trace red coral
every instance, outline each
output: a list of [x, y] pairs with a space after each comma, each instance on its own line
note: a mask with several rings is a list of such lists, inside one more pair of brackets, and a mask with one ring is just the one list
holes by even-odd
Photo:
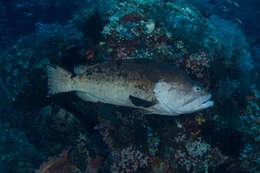
[[209, 60], [204, 52], [199, 52], [194, 54], [193, 54], [188, 57], [184, 57], [183, 61], [184, 65], [185, 68], [188, 73], [193, 74], [198, 78], [200, 78], [200, 79], [205, 77], [206, 74], [207, 76], [207, 70], [209, 67]]
[[111, 125], [110, 121], [102, 119], [100, 119], [100, 121], [99, 125], [95, 126], [94, 129], [99, 131], [99, 132], [103, 138], [103, 140], [108, 146], [112, 148], [113, 141], [111, 135], [111, 131], [115, 130], [113, 129], [115, 128]]
[[141, 20], [145, 20], [146, 19], [139, 14], [135, 12], [127, 14], [121, 18], [120, 17], [120, 21], [119, 19], [120, 23], [132, 22], [136, 22]]
[[68, 155], [69, 151], [68, 150], [64, 150], [66, 151], [63, 151], [62, 156], [57, 158], [49, 158], [49, 160], [45, 163], [42, 164], [38, 170], [36, 170], [36, 173], [72, 173], [77, 171], [80, 172], [80, 170], [74, 165], [69, 161], [68, 160]]
[[96, 53], [92, 50], [87, 50], [85, 54], [86, 61], [87, 60], [92, 60], [95, 54]]
[[87, 169], [86, 167], [85, 173], [97, 173], [101, 167], [102, 168], [104, 166], [104, 162], [103, 157], [99, 156], [94, 157], [96, 158], [89, 157], [88, 160]]

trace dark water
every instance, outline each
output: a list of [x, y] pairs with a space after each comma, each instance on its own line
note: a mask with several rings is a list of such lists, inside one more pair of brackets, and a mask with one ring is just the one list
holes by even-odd
[[[260, 63], [260, 0], [131, 0], [127, 1], [117, 0], [11, 0], [0, 0], [0, 147], [0, 173], [80, 173], [222, 173], [260, 173], [260, 79], [259, 75]], [[155, 62], [162, 62], [178, 68], [212, 94], [215, 105], [203, 110], [175, 116], [168, 116], [156, 114], [147, 114], [137, 109], [98, 102], [87, 102], [76, 96], [75, 92], [66, 92], [48, 96], [48, 79], [46, 65], [60, 66], [73, 74], [66, 81], [78, 76], [73, 72], [74, 66], [81, 65], [89, 67], [109, 61], [115, 61], [120, 64], [134, 58], [141, 59], [150, 59]], [[158, 100], [143, 99], [138, 93], [135, 97], [129, 97], [131, 102], [142, 108], [156, 104]], [[157, 69], [145, 73], [157, 76]], [[100, 85], [95, 88], [108, 85], [99, 79]], [[177, 104], [180, 99], [176, 99], [168, 104]], [[163, 98], [167, 99], [172, 93], [168, 93]], [[151, 90], [147, 87], [143, 92], [147, 93]], [[108, 73], [103, 79], [113, 76]], [[111, 88], [107, 87], [107, 93], [112, 92]], [[64, 88], [69, 85], [59, 84]], [[118, 89], [118, 95], [123, 92]]]

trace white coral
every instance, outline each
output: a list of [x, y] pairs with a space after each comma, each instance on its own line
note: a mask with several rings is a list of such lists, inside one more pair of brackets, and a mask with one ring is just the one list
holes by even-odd
[[197, 141], [193, 141], [186, 143], [185, 148], [186, 148], [189, 155], [193, 157], [202, 157], [206, 152], [210, 150], [211, 146], [209, 144], [201, 142], [201, 139]]

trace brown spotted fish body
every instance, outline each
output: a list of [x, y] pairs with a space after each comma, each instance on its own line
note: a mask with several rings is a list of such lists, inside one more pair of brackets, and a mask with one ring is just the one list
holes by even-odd
[[171, 115], [176, 115], [190, 113], [204, 109], [214, 105], [214, 102], [210, 101], [211, 95], [194, 82], [183, 72], [178, 68], [165, 64], [149, 60], [140, 59], [138, 60], [107, 61], [90, 66], [80, 66], [75, 69], [76, 76], [72, 77], [71, 73], [59, 67], [55, 67], [48, 66], [47, 70], [48, 76], [49, 93], [53, 94], [65, 92], [75, 91], [78, 96], [85, 101], [96, 102], [101, 102], [116, 105], [137, 108], [152, 114]]

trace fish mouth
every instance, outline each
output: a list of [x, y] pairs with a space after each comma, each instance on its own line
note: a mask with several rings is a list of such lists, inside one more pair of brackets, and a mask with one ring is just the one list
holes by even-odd
[[207, 97], [206, 95], [204, 100], [203, 98], [203, 101], [200, 105], [199, 107], [202, 108], [206, 108], [210, 107], [214, 105], [214, 101], [210, 100], [212, 96], [210, 93]]

